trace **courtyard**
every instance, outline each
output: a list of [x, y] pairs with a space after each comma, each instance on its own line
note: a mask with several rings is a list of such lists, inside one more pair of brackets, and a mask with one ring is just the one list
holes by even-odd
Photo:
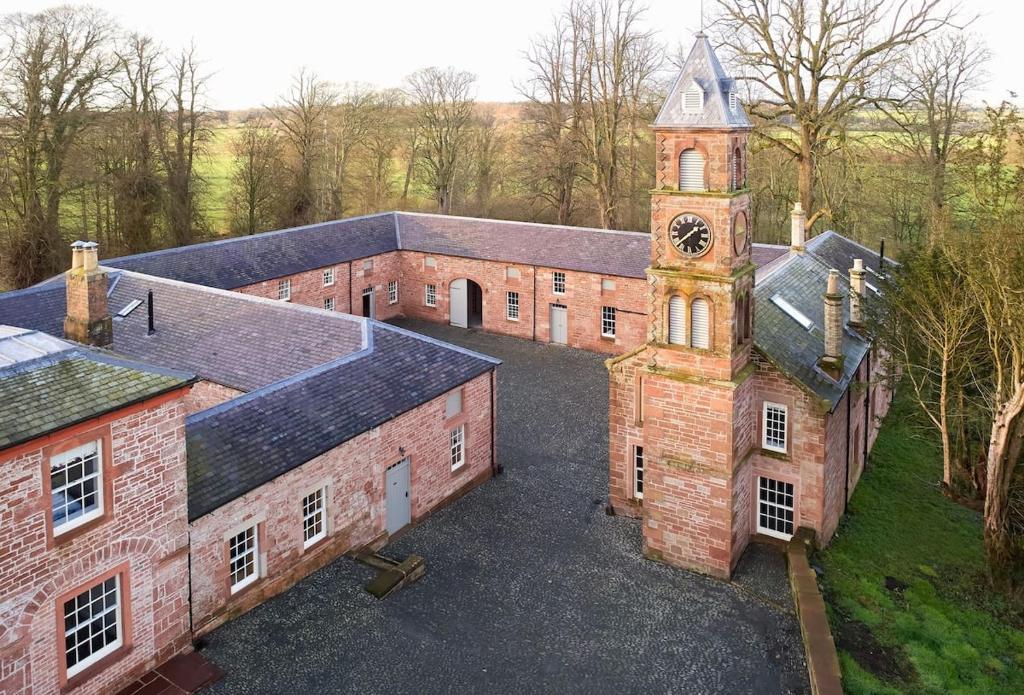
[[794, 613], [782, 556], [768, 548], [751, 545], [729, 583], [651, 562], [640, 556], [640, 522], [607, 515], [607, 378], [602, 355], [425, 323], [402, 321], [399, 325], [503, 359], [499, 372], [498, 457], [505, 472], [399, 537], [383, 551], [394, 558], [415, 553], [426, 558], [427, 576], [380, 602], [362, 589], [374, 571], [344, 557], [207, 636], [204, 654], [227, 674], [209, 693], [616, 692], [743, 693], [803, 693], [809, 690], [799, 627]]

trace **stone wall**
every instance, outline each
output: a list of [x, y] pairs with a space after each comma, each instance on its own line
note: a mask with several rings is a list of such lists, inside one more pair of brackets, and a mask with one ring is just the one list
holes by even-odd
[[[385, 533], [385, 492], [386, 468], [408, 457], [411, 463], [411, 506], [413, 523], [491, 476], [494, 463], [492, 433], [493, 371], [463, 385], [463, 412], [450, 420], [444, 416], [447, 393], [371, 431], [361, 435], [192, 522], [192, 590], [194, 630], [200, 635], [284, 590], [303, 577], [347, 551], [381, 540]], [[260, 579], [232, 595], [228, 573], [228, 538], [254, 525], [258, 525]], [[302, 529], [302, 499], [312, 491], [327, 488], [328, 535], [310, 548], [304, 548]], [[451, 430], [460, 424], [465, 426], [466, 463], [456, 471], [451, 470], [449, 440]]]
[[[185, 393], [184, 389], [44, 437], [0, 454], [0, 486], [5, 490], [0, 510], [0, 594], [0, 693], [111, 693], [160, 662], [189, 647], [188, 586], [188, 541], [185, 451]], [[120, 576], [124, 646], [67, 680], [64, 656], [63, 601], [114, 574]], [[49, 486], [49, 456], [100, 439], [104, 456], [104, 514], [98, 519], [54, 537]]]
[[201, 381], [194, 384], [190, 393], [185, 399], [185, 407], [188, 415], [211, 408], [224, 402], [243, 394], [243, 392], [211, 381]]

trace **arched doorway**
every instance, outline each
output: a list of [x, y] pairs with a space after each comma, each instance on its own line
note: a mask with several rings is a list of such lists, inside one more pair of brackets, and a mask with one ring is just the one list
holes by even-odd
[[482, 326], [483, 306], [482, 288], [475, 282], [465, 278], [453, 280], [450, 286], [450, 321], [451, 325], [464, 328], [477, 328]]

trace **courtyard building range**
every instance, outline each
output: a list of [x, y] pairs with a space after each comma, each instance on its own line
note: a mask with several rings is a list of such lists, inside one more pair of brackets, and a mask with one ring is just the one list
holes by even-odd
[[786, 538], [806, 526], [827, 543], [861, 472], [889, 398], [878, 377], [881, 360], [863, 329], [863, 307], [885, 272], [878, 255], [831, 231], [804, 241], [804, 211], [794, 210], [791, 246], [751, 244], [746, 173], [747, 118], [706, 37], [700, 35], [654, 126], [657, 158], [651, 234], [392, 212], [101, 261], [95, 243], [76, 242], [69, 271], [38, 286], [0, 296], [0, 474], [3, 480], [0, 581], [0, 692], [113, 692], [163, 660], [189, 649], [191, 641], [348, 551], [376, 546], [500, 471], [495, 451], [497, 360], [383, 323], [402, 316], [605, 353], [609, 356], [609, 500], [612, 510], [641, 519], [646, 556], [727, 578], [752, 537]]

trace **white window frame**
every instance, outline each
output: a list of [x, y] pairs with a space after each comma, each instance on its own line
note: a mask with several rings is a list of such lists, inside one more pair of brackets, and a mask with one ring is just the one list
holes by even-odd
[[465, 424], [458, 426], [451, 430], [450, 435], [450, 455], [451, 471], [459, 470], [465, 463]]
[[436, 307], [437, 305], [436, 285], [429, 283], [425, 285], [425, 295], [424, 297], [425, 305], [429, 307]]
[[[327, 536], [327, 516], [326, 512], [327, 492], [327, 487], [321, 487], [304, 496], [302, 500], [302, 510], [303, 550], [307, 549]], [[315, 532], [310, 534], [311, 529]]]
[[519, 293], [516, 291], [507, 291], [506, 304], [506, 316], [509, 321], [519, 321], [520, 315]]
[[[50, 458], [51, 494], [51, 503], [50, 512], [54, 536], [62, 534], [102, 516], [104, 512], [103, 481], [103, 451], [102, 440], [96, 440], [55, 455]], [[54, 515], [52, 500], [54, 494], [61, 494], [75, 486], [84, 486], [85, 481], [94, 480], [96, 488], [96, 503], [94, 509], [68, 521], [67, 508], [68, 504], [66, 494], [64, 497], [65, 521], [58, 523]], [[53, 476], [55, 471], [66, 467], [69, 463], [78, 458], [82, 459], [80, 466], [83, 470], [88, 457], [95, 457], [95, 473], [81, 476], [71, 483], [65, 476], [65, 483], [57, 488], [53, 488]]]
[[[789, 541], [792, 536], [796, 526], [795, 503], [795, 496], [796, 486], [792, 483], [763, 476], [757, 476], [757, 488], [755, 497], [757, 506], [755, 512], [757, 516], [756, 525], [758, 533]], [[762, 516], [769, 521], [768, 525], [762, 525]], [[779, 524], [783, 525], [782, 531], [771, 526]], [[789, 526], [790, 532], [785, 531], [785, 525]], [[785, 504], [788, 497], [789, 505]]]
[[445, 419], [448, 420], [457, 416], [463, 412], [463, 396], [462, 389], [458, 388], [447, 395], [445, 405]]
[[556, 295], [562, 295], [566, 294], [567, 281], [566, 278], [566, 273], [561, 271], [554, 271], [552, 277], [552, 292]]
[[[766, 401], [763, 405], [762, 418], [762, 448], [771, 451], [786, 454], [788, 449], [788, 407], [785, 405]], [[782, 443], [780, 447], [777, 442], [778, 438], [775, 436], [769, 436], [769, 411], [781, 412], [782, 420], [781, 439]], [[773, 427], [771, 430], [773, 434], [778, 431], [777, 427]]]
[[635, 499], [643, 500], [644, 473], [645, 469], [644, 447], [641, 445], [633, 445], [633, 495]]
[[[80, 623], [76, 621], [72, 628], [65, 627], [63, 644], [66, 675], [70, 678], [122, 647], [124, 642], [124, 635], [122, 617], [122, 600], [120, 575], [116, 574], [93, 585], [64, 602], [60, 608], [64, 613], [64, 625], [70, 617], [77, 621], [80, 613], [88, 606], [89, 617]], [[102, 626], [105, 617], [113, 613], [116, 630], [116, 638], [99, 649], [73, 665], [68, 665], [68, 638], [84, 627], [98, 623]], [[83, 644], [91, 645], [92, 629], [89, 629], [90, 636], [81, 643], [75, 642], [74, 649]], [[92, 597], [92, 591], [101, 587], [100, 596]], [[106, 601], [109, 596], [113, 596], [113, 606], [106, 605]], [[72, 611], [68, 613], [68, 604], [73, 604]], [[112, 582], [112, 590], [106, 586], [108, 582]], [[95, 634], [101, 634], [106, 631], [102, 629]], [[97, 614], [92, 612], [98, 609]], [[78, 601], [84, 597], [83, 602]]]
[[[231, 594], [234, 594], [257, 581], [260, 575], [259, 558], [259, 533], [258, 524], [253, 524], [228, 538], [228, 568]], [[237, 561], [247, 557], [251, 557], [251, 571], [237, 581], [231, 581], [236, 573], [231, 568]], [[242, 548], [241, 552], [236, 555], [236, 550]], [[249, 566], [249, 562], [245, 561], [244, 566]], [[241, 542], [235, 542], [244, 537]]]
[[605, 306], [601, 306], [601, 333], [602, 337], [614, 338], [616, 335], [617, 325], [617, 312], [615, 307]]
[[277, 292], [279, 301], [290, 301], [291, 297], [291, 280], [286, 278], [278, 280], [278, 287]]
[[323, 287], [329, 287], [335, 285], [335, 273], [334, 268], [328, 268], [323, 271]]
[[323, 307], [326, 310], [331, 311], [335, 311], [335, 299], [332, 297], [324, 298]]
[[388, 302], [390, 306], [397, 303], [399, 299], [399, 285], [397, 280], [391, 280], [388, 284]]

